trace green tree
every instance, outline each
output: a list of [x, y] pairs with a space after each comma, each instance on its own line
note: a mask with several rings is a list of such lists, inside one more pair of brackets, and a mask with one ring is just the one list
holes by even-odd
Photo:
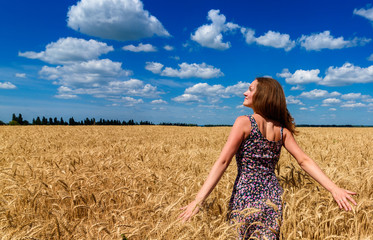
[[37, 125], [41, 125], [42, 123], [39, 116], [38, 116], [36, 120], [35, 121], [36, 126]]

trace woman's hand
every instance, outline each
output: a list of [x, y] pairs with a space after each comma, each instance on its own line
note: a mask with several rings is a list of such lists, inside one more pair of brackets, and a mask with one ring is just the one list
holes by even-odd
[[350, 203], [348, 202], [351, 201], [354, 205], [358, 205], [357, 204], [353, 198], [349, 195], [356, 195], [357, 193], [344, 189], [337, 187], [337, 188], [332, 190], [331, 192], [333, 197], [341, 209], [343, 208], [347, 211], [352, 210], [352, 207]]
[[190, 203], [190, 204], [186, 206], [181, 208], [181, 210], [184, 210], [179, 216], [178, 218], [181, 219], [182, 222], [186, 222], [187, 221], [194, 215], [199, 212], [199, 202], [195, 200]]

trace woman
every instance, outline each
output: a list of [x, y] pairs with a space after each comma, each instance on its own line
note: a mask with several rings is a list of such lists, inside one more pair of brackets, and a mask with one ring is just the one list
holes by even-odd
[[[238, 168], [238, 172], [231, 197], [228, 216], [231, 221], [241, 223], [239, 230], [239, 239], [245, 239], [252, 237], [274, 239], [278, 239], [280, 227], [278, 219], [282, 219], [282, 209], [281, 198], [283, 191], [274, 173], [275, 166], [279, 159], [282, 145], [284, 146], [297, 161], [301, 168], [305, 171], [331, 193], [333, 197], [341, 209], [343, 208], [347, 211], [352, 209], [349, 201], [357, 205], [351, 196], [357, 193], [340, 188], [329, 179], [312, 159], [307, 156], [297, 144], [294, 138], [295, 130], [293, 119], [287, 109], [285, 96], [281, 85], [275, 80], [271, 78], [261, 77], [252, 82], [248, 90], [244, 93], [245, 97], [243, 105], [252, 108], [255, 113], [251, 116], [241, 116], [236, 119], [226, 143], [218, 159], [213, 166], [205, 182], [198, 193], [194, 201], [182, 208], [183, 210], [179, 217], [183, 221], [187, 221], [199, 211], [199, 207], [205, 200], [217, 184], [235, 154]], [[255, 210], [250, 213], [250, 208]], [[245, 209], [249, 211], [241, 211]]]

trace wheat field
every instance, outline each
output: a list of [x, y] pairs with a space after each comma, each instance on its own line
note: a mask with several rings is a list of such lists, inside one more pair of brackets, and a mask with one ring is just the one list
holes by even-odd
[[[151, 126], [1, 126], [0, 131], [0, 229], [1, 239], [235, 239], [235, 226], [227, 224], [225, 217], [236, 173], [236, 164], [234, 159], [202, 209], [191, 221], [183, 224], [176, 219], [180, 212], [180, 208], [192, 200], [204, 181], [213, 163], [217, 159], [230, 131], [229, 127], [205, 128], [201, 127]], [[286, 202], [281, 230], [281, 239], [373, 239], [373, 128], [299, 128], [300, 133], [296, 138], [299, 144], [310, 157], [314, 159], [328, 176], [340, 186], [359, 193], [354, 197], [358, 204], [349, 212], [340, 210], [330, 194], [304, 172], [284, 148], [275, 172], [284, 190], [283, 201]]]

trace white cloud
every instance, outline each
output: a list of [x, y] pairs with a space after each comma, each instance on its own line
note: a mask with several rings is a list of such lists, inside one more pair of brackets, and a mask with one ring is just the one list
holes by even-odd
[[62, 86], [58, 88], [58, 95], [55, 97], [62, 96], [85, 95], [91, 95], [97, 98], [104, 98], [111, 101], [118, 101], [119, 97], [124, 95], [129, 96], [137, 96], [141, 97], [152, 98], [159, 97], [159, 94], [162, 94], [163, 92], [158, 91], [156, 87], [149, 84], [145, 84], [143, 81], [136, 79], [132, 79], [125, 81], [112, 81], [104, 85], [95, 86], [87, 87], [82, 87], [78, 88]]
[[165, 101], [161, 99], [159, 99], [151, 101], [151, 104], [167, 104], [167, 101]]
[[362, 100], [365, 102], [373, 103], [373, 98], [369, 95], [362, 95]]
[[255, 42], [256, 40], [255, 35], [255, 31], [253, 29], [247, 28], [242, 27], [241, 29], [241, 33], [244, 35], [246, 43], [249, 44], [251, 44]]
[[338, 109], [334, 108], [329, 108], [329, 111], [336, 111]]
[[26, 52], [19, 52], [18, 56], [21, 56], [32, 59], [38, 59], [51, 64], [70, 64], [76, 62], [97, 59], [100, 55], [105, 54], [109, 52], [114, 50], [112, 46], [109, 46], [105, 43], [94, 40], [86, 40], [69, 37], [67, 38], [60, 38], [57, 42], [53, 42], [47, 45], [45, 51], [37, 52], [30, 51]]
[[123, 97], [118, 101], [124, 104], [126, 106], [132, 106], [143, 103], [143, 100], [141, 99], [137, 99], [130, 97]]
[[300, 97], [303, 97], [311, 99], [323, 98], [327, 97], [331, 97], [340, 96], [341, 94], [335, 91], [330, 93], [327, 91], [326, 90], [314, 89], [314, 90], [307, 92], [302, 92], [300, 95]]
[[207, 79], [220, 77], [224, 75], [220, 70], [220, 69], [215, 68], [212, 66], [205, 63], [199, 64], [194, 63], [192, 64], [182, 63], [180, 64], [179, 65], [180, 69], [175, 69], [168, 67], [167, 67], [162, 71], [161, 75], [164, 76], [174, 77], [185, 78], [190, 78], [194, 77], [198, 78]]
[[178, 96], [174, 98], [171, 99], [174, 101], [184, 103], [202, 102], [204, 101], [202, 100], [197, 96], [190, 94], [183, 94], [180, 96]]
[[214, 85], [210, 85], [206, 83], [198, 83], [186, 89], [185, 90], [183, 95], [179, 96], [178, 100], [183, 100], [183, 102], [196, 102], [197, 100], [201, 103], [203, 98], [207, 98], [208, 102], [212, 103], [216, 103], [222, 98], [228, 98], [236, 96], [242, 96], [244, 99], [243, 94], [247, 89], [250, 84], [243, 82], [238, 82], [237, 84], [230, 86], [225, 87], [219, 84]]
[[53, 67], [43, 66], [39, 73], [40, 76], [45, 79], [58, 81], [58, 84], [66, 86], [83, 87], [81, 86], [90, 87], [94, 87], [107, 84], [109, 82], [114, 81], [121, 77], [130, 75], [132, 73], [130, 71], [122, 70], [120, 62], [113, 62], [108, 59], [104, 59], [100, 60], [92, 60], [85, 62], [73, 63], [75, 64]]
[[314, 50], [318, 51], [322, 49], [340, 49], [344, 48], [357, 46], [361, 45], [365, 45], [367, 43], [372, 39], [360, 38], [355, 37], [354, 39], [350, 40], [346, 40], [345, 41], [343, 37], [334, 38], [334, 37], [330, 35], [330, 31], [325, 31], [321, 33], [315, 33], [308, 36], [302, 35], [300, 39], [297, 41], [299, 41], [301, 46], [305, 48], [307, 50]]
[[363, 17], [371, 21], [373, 21], [373, 7], [369, 9], [366, 9], [362, 8], [358, 10], [356, 9], [354, 9], [353, 14], [355, 14]]
[[290, 36], [287, 34], [282, 34], [278, 32], [270, 31], [269, 31], [264, 35], [259, 37], [255, 40], [257, 44], [265, 46], [268, 46], [276, 48], [282, 48], [286, 50], [284, 51], [289, 51], [296, 46], [295, 41], [290, 40]]
[[24, 73], [17, 73], [14, 75], [18, 78], [26, 78], [26, 74]]
[[157, 74], [161, 73], [162, 69], [164, 66], [163, 64], [155, 62], [146, 62], [146, 64], [145, 69], [152, 72], [152, 73]]
[[304, 84], [313, 82], [321, 85], [332, 86], [342, 86], [355, 83], [369, 83], [373, 82], [373, 65], [365, 68], [360, 67], [354, 65], [350, 63], [345, 63], [343, 66], [339, 67], [330, 66], [327, 70], [324, 78], [319, 77], [320, 70], [316, 69], [312, 70], [298, 70], [293, 74], [290, 73], [288, 69], [284, 68], [282, 72], [277, 74], [278, 77], [283, 77], [287, 83], [292, 84]]
[[123, 81], [118, 81], [110, 82], [107, 88], [107, 92], [111, 94], [123, 94], [133, 96], [138, 96], [150, 98], [158, 97], [158, 95], [162, 93], [157, 90], [157, 87], [153, 86], [150, 84], [146, 84], [142, 81], [137, 79], [129, 79], [131, 80]]
[[78, 96], [74, 94], [73, 95], [73, 90], [69, 88], [64, 86], [60, 86], [58, 89], [58, 94], [54, 96], [57, 98], [64, 99], [73, 99], [78, 98]]
[[301, 85], [297, 85], [290, 88], [292, 89], [289, 89], [293, 91], [296, 90], [304, 90], [304, 87]]
[[220, 77], [225, 75], [220, 71], [221, 70], [205, 63], [199, 64], [194, 63], [190, 64], [183, 62], [185, 63], [178, 64], [179, 69], [174, 69], [170, 67], [166, 67], [166, 68], [162, 70], [163, 64], [155, 62], [147, 62], [145, 68], [146, 69], [156, 74], [160, 74], [162, 76], [174, 77], [183, 78], [194, 78], [192, 77], [198, 78], [207, 79]]
[[82, 33], [92, 36], [120, 41], [133, 40], [137, 40], [143, 38], [151, 37], [155, 35], [166, 37], [170, 35], [157, 18], [153, 16], [143, 8], [143, 3], [139, 0], [81, 0], [75, 5], [70, 7], [68, 14], [67, 25], [71, 28]]
[[17, 87], [13, 84], [9, 82], [0, 82], [0, 89], [16, 89]]
[[129, 45], [122, 47], [123, 50], [135, 52], [155, 52], [158, 50], [153, 45], [149, 44], [144, 44], [140, 43], [138, 46], [130, 45]]
[[291, 84], [305, 84], [314, 82], [318, 82], [322, 80], [318, 75], [320, 72], [321, 71], [317, 69], [311, 70], [305, 70], [299, 69], [301, 70], [296, 70], [294, 74], [292, 74], [286, 69], [284, 69], [281, 74], [276, 74], [281, 77], [285, 77], [285, 79], [286, 83]]
[[303, 111], [305, 111], [309, 109], [305, 107], [300, 107], [302, 108], [298, 108]]
[[170, 51], [174, 50], [174, 47], [169, 45], [165, 45], [164, 48], [165, 50]]
[[223, 37], [222, 33], [229, 32], [239, 28], [239, 26], [230, 22], [226, 23], [226, 17], [222, 14], [220, 14], [220, 10], [215, 10], [211, 9], [208, 13], [207, 19], [211, 21], [212, 23], [208, 25], [203, 25], [198, 28], [195, 33], [191, 35], [191, 39], [197, 42], [202, 46], [215, 49], [222, 50], [226, 50], [231, 46], [230, 42], [223, 42]]
[[206, 83], [198, 83], [193, 86], [186, 89], [184, 93], [189, 94], [200, 97], [208, 97], [210, 102], [214, 103], [220, 100], [220, 98], [227, 98], [228, 96], [229, 95], [225, 93], [225, 88], [221, 85], [220, 84], [216, 85], [212, 85], [212, 86]]
[[237, 84], [230, 86], [229, 86], [225, 89], [225, 93], [229, 95], [235, 95], [240, 97], [244, 95], [242, 94], [247, 91], [250, 85], [251, 84], [247, 82], [243, 82], [239, 81]]
[[322, 85], [333, 86], [341, 86], [356, 83], [368, 83], [373, 82], [373, 65], [366, 68], [362, 68], [349, 63], [345, 63], [342, 67], [329, 67], [323, 80], [318, 83]]
[[303, 102], [302, 102], [298, 99], [291, 95], [287, 97], [286, 98], [286, 102], [287, 104], [291, 104], [304, 105]]
[[341, 107], [350, 108], [361, 107], [365, 107], [368, 105], [361, 103], [344, 103], [346, 104], [342, 104]]
[[322, 106], [330, 106], [330, 104], [337, 104], [341, 102], [341, 100], [336, 98], [328, 98], [326, 99], [325, 99], [321, 102], [323, 103]]
[[343, 99], [348, 100], [357, 99], [362, 97], [362, 94], [360, 93], [347, 93], [349, 94], [344, 94], [340, 97]]
[[279, 77], [285, 78], [289, 78], [293, 76], [292, 75], [289, 71], [289, 69], [285, 68], [284, 68], [281, 73], [279, 73], [275, 74]]

